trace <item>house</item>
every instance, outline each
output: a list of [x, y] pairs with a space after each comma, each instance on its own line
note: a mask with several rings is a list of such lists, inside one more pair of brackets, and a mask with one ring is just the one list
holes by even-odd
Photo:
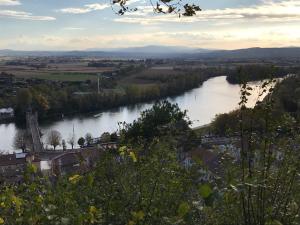
[[56, 175], [64, 175], [72, 173], [80, 173], [85, 172], [92, 168], [96, 166], [97, 162], [100, 158], [102, 151], [100, 151], [96, 149], [87, 149], [78, 151], [71, 152], [67, 152], [58, 156], [53, 158], [52, 161], [52, 173]]
[[181, 161], [182, 165], [186, 168], [190, 168], [191, 167], [197, 163], [200, 163], [201, 166], [197, 169], [197, 181], [200, 183], [205, 183], [213, 181], [217, 178], [223, 175], [224, 172], [221, 166], [220, 161], [220, 155], [216, 152], [210, 149], [209, 149], [198, 147], [198, 148], [184, 154], [184, 157], [181, 157]]
[[37, 172], [44, 175], [50, 176], [54, 176], [65, 175], [73, 173], [83, 173], [96, 166], [97, 163], [105, 149], [101, 147], [92, 147], [90, 148], [78, 149], [74, 150], [64, 151], [47, 151], [31, 153], [23, 153], [4, 155], [0, 155], [0, 180], [12, 183], [21, 182], [25, 171], [29, 163], [33, 164], [37, 168]]
[[20, 182], [22, 180], [23, 174], [26, 168], [27, 162], [25, 153], [18, 153], [20, 154], [16, 154], [2, 155], [0, 157], [0, 182], [5, 181], [16, 183]]

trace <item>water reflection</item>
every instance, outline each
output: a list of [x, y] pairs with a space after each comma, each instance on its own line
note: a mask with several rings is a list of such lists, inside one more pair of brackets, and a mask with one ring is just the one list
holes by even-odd
[[[174, 103], [177, 103], [182, 110], [187, 110], [189, 118], [193, 121], [193, 127], [210, 123], [216, 114], [228, 112], [238, 107], [240, 86], [238, 85], [232, 85], [227, 82], [225, 76], [213, 78], [203, 83], [203, 85], [198, 88], [194, 89], [176, 97], [168, 98], [168, 100]], [[106, 131], [111, 132], [118, 130], [118, 122], [122, 122], [125, 121], [129, 123], [140, 116], [140, 112], [151, 107], [154, 103], [142, 103], [144, 104], [139, 104], [116, 108], [103, 112], [101, 112], [84, 116], [66, 117], [59, 121], [51, 122], [47, 122], [40, 124], [41, 129], [45, 139], [46, 134], [51, 130], [58, 130], [66, 141], [69, 138], [73, 131], [73, 126], [77, 139], [89, 132], [96, 138]], [[12, 151], [13, 147], [12, 146], [14, 136], [18, 128], [16, 127], [14, 123], [0, 125], [0, 150]], [[252, 87], [255, 87], [254, 94], [250, 98], [248, 106], [253, 106], [258, 95], [258, 89], [253, 82]]]

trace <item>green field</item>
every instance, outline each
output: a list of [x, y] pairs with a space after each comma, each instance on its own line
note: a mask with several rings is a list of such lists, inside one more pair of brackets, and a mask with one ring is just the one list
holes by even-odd
[[[89, 80], [96, 81], [97, 79], [97, 78], [96, 74], [82, 73], [43, 73], [39, 74], [34, 74], [30, 75], [30, 78], [34, 78], [47, 80], [62, 81], [84, 81]], [[20, 76], [18, 77], [23, 77], [24, 79], [24, 76]]]

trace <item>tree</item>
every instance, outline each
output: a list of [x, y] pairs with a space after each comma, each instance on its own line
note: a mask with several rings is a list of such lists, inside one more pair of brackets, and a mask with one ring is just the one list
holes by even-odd
[[15, 111], [17, 120], [18, 119], [23, 119], [25, 118], [25, 114], [28, 109], [31, 105], [32, 103], [32, 95], [29, 89], [20, 89], [17, 93], [16, 100]]
[[47, 138], [47, 142], [48, 144], [53, 146], [54, 150], [57, 149], [55, 148], [61, 144], [62, 137], [60, 132], [55, 130], [51, 130], [48, 134]]
[[70, 135], [67, 141], [68, 144], [71, 145], [71, 148], [74, 149], [75, 142], [76, 138], [74, 133]]
[[24, 130], [18, 130], [16, 134], [15, 134], [13, 146], [15, 147], [13, 148], [20, 149], [24, 152], [25, 151], [28, 144], [28, 133]]
[[42, 117], [46, 114], [50, 107], [49, 104], [48, 99], [42, 94], [38, 92], [34, 92], [33, 97], [32, 104], [34, 109], [37, 110], [38, 113], [40, 117]]
[[93, 138], [91, 134], [92, 133], [87, 133], [85, 136], [85, 141], [87, 145], [91, 145], [92, 144], [92, 140]]
[[239, 110], [235, 110], [233, 111], [228, 113], [220, 114], [216, 115], [214, 119], [211, 124], [211, 128], [212, 127], [215, 134], [219, 135], [224, 136], [228, 134], [232, 134], [235, 132], [239, 131], [239, 125], [237, 122], [239, 118]]
[[54, 182], [50, 182], [46, 179], [40, 179], [36, 174], [36, 169], [33, 165], [29, 165], [26, 170], [26, 180], [17, 185], [8, 185], [0, 191], [1, 207], [0, 224], [25, 224], [38, 224], [100, 224], [142, 224], [146, 225], [159, 224], [184, 224], [188, 225], [199, 224], [198, 215], [194, 213], [195, 205], [194, 200], [197, 196], [197, 186], [190, 176], [190, 172], [182, 168], [176, 157], [176, 150], [166, 142], [156, 142], [151, 144], [152, 151], [147, 155], [139, 154], [124, 145], [119, 149], [119, 153], [112, 151], [105, 151], [99, 159], [98, 166], [91, 171], [85, 173], [62, 176]]
[[186, 111], [181, 111], [177, 104], [173, 104], [167, 101], [160, 101], [155, 103], [151, 109], [146, 110], [142, 112], [140, 117], [131, 124], [125, 124], [123, 131], [126, 140], [131, 140], [129, 139], [136, 140], [142, 138], [147, 140], [151, 140], [155, 137], [158, 137], [166, 133], [170, 132], [171, 129], [177, 132], [183, 131], [189, 129], [188, 125], [191, 124], [186, 115]]
[[110, 133], [106, 132], [104, 132], [101, 136], [101, 142], [105, 142], [103, 143], [107, 142], [110, 142], [111, 141], [111, 137]]
[[85, 139], [82, 137], [81, 136], [78, 140], [78, 145], [81, 147], [83, 147], [85, 143]]
[[66, 150], [67, 149], [66, 142], [63, 138], [62, 143], [63, 150]]
[[116, 142], [118, 140], [118, 136], [116, 132], [112, 133], [111, 132], [110, 139], [112, 142]]
[[[243, 84], [241, 88], [241, 97], [239, 113], [240, 142], [239, 156], [231, 157], [227, 154], [221, 159], [222, 163], [222, 168], [225, 170], [224, 183], [217, 186], [221, 197], [216, 199], [210, 218], [216, 218], [211, 224], [248, 225], [299, 224], [299, 204], [300, 186], [299, 179], [300, 163], [299, 165], [300, 156], [299, 145], [300, 147], [299, 130], [297, 122], [291, 115], [283, 111], [279, 112], [274, 110], [274, 96], [271, 90], [262, 103], [258, 101], [254, 109], [247, 109], [246, 105], [250, 89], [247, 84]], [[264, 93], [274, 85], [274, 80], [271, 79], [262, 83], [260, 93]], [[257, 128], [257, 117], [262, 120]]]

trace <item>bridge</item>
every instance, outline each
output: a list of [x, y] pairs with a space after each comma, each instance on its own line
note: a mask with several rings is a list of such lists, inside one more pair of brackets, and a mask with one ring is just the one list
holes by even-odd
[[27, 130], [29, 134], [30, 138], [29, 136], [30, 141], [31, 149], [33, 152], [40, 152], [44, 151], [44, 149], [43, 144], [41, 140], [40, 131], [38, 123], [38, 114], [36, 113], [32, 113], [32, 111], [30, 109], [26, 114], [26, 120]]

